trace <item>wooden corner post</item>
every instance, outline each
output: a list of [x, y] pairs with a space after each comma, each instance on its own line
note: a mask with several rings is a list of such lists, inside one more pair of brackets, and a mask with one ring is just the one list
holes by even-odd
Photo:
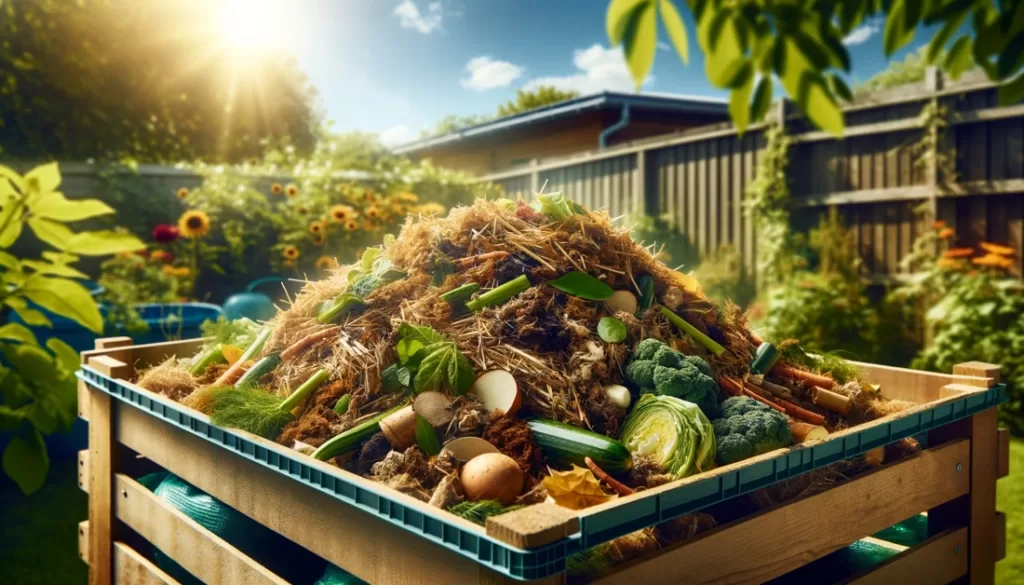
[[[113, 475], [118, 469], [117, 454], [120, 450], [115, 443], [114, 424], [117, 405], [110, 396], [102, 391], [86, 386], [88, 390], [89, 447], [88, 502], [88, 541], [89, 585], [113, 585], [114, 500]], [[97, 351], [82, 353], [83, 362], [101, 373], [117, 379], [130, 379], [133, 373], [132, 340], [126, 337], [98, 339], [95, 346]], [[110, 350], [98, 355], [99, 350]]]
[[[999, 527], [996, 510], [996, 486], [999, 452], [997, 425], [997, 409], [990, 408], [968, 418], [932, 431], [929, 437], [932, 442], [937, 443], [959, 438], [968, 438], [970, 442], [970, 459], [968, 468], [971, 475], [969, 493], [929, 511], [929, 533], [933, 535], [946, 529], [956, 527], [968, 527], [967, 551], [955, 550], [951, 554], [968, 554], [968, 573], [954, 583], [966, 585], [992, 585], [995, 580], [995, 564], [998, 559]], [[978, 381], [970, 381], [964, 384], [950, 384], [942, 388], [943, 396], [972, 393], [986, 389], [999, 381], [999, 366], [978, 362], [968, 362], [953, 366], [953, 375], [978, 377]]]

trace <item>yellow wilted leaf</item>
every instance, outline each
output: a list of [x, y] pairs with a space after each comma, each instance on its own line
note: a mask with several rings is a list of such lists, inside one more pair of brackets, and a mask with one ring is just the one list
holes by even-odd
[[222, 354], [229, 365], [234, 365], [240, 358], [244, 352], [242, 349], [232, 345], [224, 345], [222, 348]]
[[702, 294], [702, 290], [700, 284], [693, 276], [676, 271], [671, 272], [677, 285], [686, 290], [700, 294]]
[[615, 499], [617, 495], [605, 493], [598, 480], [589, 469], [579, 467], [574, 465], [572, 471], [551, 471], [551, 475], [543, 479], [541, 483], [555, 503], [559, 506], [575, 510], [579, 510]]

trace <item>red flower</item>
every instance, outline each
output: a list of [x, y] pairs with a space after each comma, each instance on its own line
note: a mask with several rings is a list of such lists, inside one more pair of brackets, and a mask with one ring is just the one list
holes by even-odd
[[179, 229], [175, 226], [167, 224], [159, 224], [154, 229], [152, 233], [154, 239], [157, 243], [164, 244], [168, 244], [174, 242], [179, 236]]

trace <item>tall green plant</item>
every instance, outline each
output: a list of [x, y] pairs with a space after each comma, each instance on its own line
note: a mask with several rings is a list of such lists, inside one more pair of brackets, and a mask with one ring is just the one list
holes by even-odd
[[[68, 200], [58, 189], [62, 179], [56, 163], [38, 167], [23, 176], [6, 167], [0, 167], [0, 303], [30, 326], [52, 327], [51, 321], [41, 309], [72, 320], [99, 334], [103, 329], [103, 318], [89, 291], [76, 280], [87, 276], [71, 266], [82, 256], [100, 256], [143, 249], [145, 245], [131, 234], [115, 231], [95, 231], [75, 232], [66, 224], [113, 213], [113, 209], [98, 200]], [[77, 386], [74, 375], [79, 363], [78, 353], [59, 338], [50, 338], [43, 347], [31, 330], [17, 322], [0, 325], [0, 352], [4, 360], [0, 368], [0, 430], [15, 432], [2, 455], [2, 467], [27, 495], [42, 485], [50, 466], [42, 436], [70, 428], [75, 416]], [[7, 251], [18, 241], [26, 227], [40, 240], [55, 249], [42, 252], [42, 260], [20, 259]]]
[[779, 281], [795, 268], [792, 264], [795, 254], [795, 247], [790, 228], [790, 215], [791, 195], [787, 174], [790, 141], [781, 123], [774, 123], [765, 128], [766, 145], [754, 179], [747, 189], [746, 210], [758, 229], [758, 279], [761, 284], [768, 286]]

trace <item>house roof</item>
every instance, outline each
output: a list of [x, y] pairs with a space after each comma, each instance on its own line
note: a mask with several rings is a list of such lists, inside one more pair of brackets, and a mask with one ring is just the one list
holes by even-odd
[[427, 138], [392, 147], [394, 154], [409, 154], [422, 150], [452, 143], [467, 138], [485, 135], [538, 122], [543, 122], [574, 115], [587, 110], [617, 108], [627, 104], [633, 109], [682, 113], [727, 116], [727, 104], [726, 100], [677, 94], [645, 93], [637, 94], [613, 92], [604, 92], [579, 97], [467, 127], [448, 134]]

